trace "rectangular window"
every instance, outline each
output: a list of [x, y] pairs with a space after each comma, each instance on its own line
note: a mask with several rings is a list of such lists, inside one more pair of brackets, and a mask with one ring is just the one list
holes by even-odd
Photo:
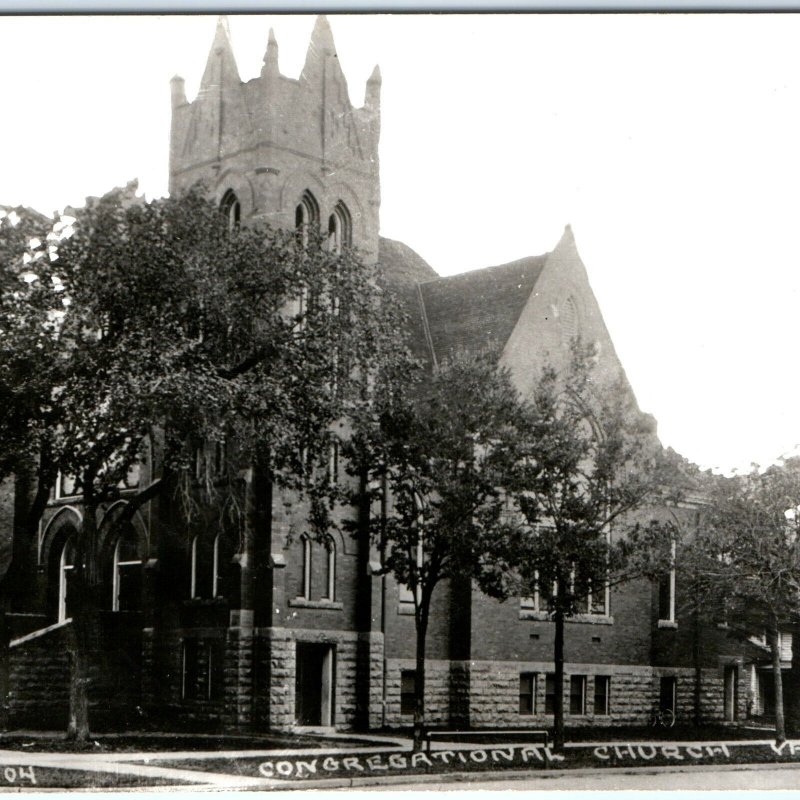
[[205, 641], [206, 648], [208, 669], [207, 692], [208, 699], [213, 700], [219, 700], [223, 698], [224, 692], [224, 650], [223, 641], [218, 639]]
[[660, 701], [659, 706], [661, 710], [666, 710], [671, 711], [674, 715], [676, 708], [676, 700], [677, 678], [673, 676], [667, 676], [660, 679]]
[[183, 641], [182, 666], [182, 695], [183, 699], [196, 699], [199, 693], [198, 656], [198, 640], [194, 639], [188, 639]]
[[519, 684], [519, 713], [522, 715], [532, 715], [536, 713], [536, 705], [535, 701], [536, 689], [536, 673], [521, 673]]
[[187, 639], [183, 641], [182, 666], [182, 697], [186, 700], [220, 700], [224, 695], [224, 642], [219, 639]]
[[413, 715], [415, 706], [415, 694], [416, 674], [416, 670], [401, 670], [401, 715]]
[[555, 675], [552, 673], [547, 673], [545, 683], [545, 714], [555, 714]]
[[676, 583], [676, 573], [674, 568], [676, 553], [676, 544], [673, 540], [671, 548], [671, 557], [672, 565], [670, 569], [663, 574], [659, 580], [659, 590], [658, 601], [659, 605], [658, 616], [659, 621], [674, 623], [675, 619]]
[[585, 675], [572, 675], [570, 678], [570, 715], [584, 715], [586, 712], [586, 687], [587, 679]]
[[594, 715], [608, 715], [610, 712], [610, 676], [596, 675], [594, 683]]

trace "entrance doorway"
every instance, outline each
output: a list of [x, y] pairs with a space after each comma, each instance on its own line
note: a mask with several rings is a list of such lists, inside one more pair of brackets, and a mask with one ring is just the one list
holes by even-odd
[[335, 646], [330, 644], [297, 642], [296, 650], [295, 720], [298, 726], [330, 727], [334, 725]]
[[735, 665], [726, 665], [724, 668], [724, 717], [725, 721], [732, 722], [738, 718], [738, 667]]

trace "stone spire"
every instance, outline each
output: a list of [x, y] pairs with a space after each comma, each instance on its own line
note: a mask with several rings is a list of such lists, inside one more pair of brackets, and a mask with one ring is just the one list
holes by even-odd
[[200, 94], [207, 92], [212, 89], [220, 87], [225, 84], [241, 83], [231, 41], [227, 17], [221, 14], [218, 18], [214, 38], [200, 86]]
[[279, 47], [273, 29], [270, 27], [267, 47], [263, 61], [263, 66], [261, 72], [262, 77], [279, 75]]
[[377, 64], [367, 82], [365, 98], [365, 106], [369, 109], [374, 110], [378, 110], [380, 105], [380, 96], [382, 81], [380, 69]]
[[319, 84], [323, 81], [333, 80], [347, 85], [339, 63], [331, 27], [325, 15], [318, 15], [312, 33], [303, 69], [300, 78], [311, 84]]

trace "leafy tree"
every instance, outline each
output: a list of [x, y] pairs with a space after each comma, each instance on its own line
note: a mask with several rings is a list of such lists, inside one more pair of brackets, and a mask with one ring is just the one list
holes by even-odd
[[514, 565], [504, 584], [499, 574], [483, 573], [482, 584], [491, 595], [539, 596], [541, 605], [548, 609], [555, 624], [554, 660], [555, 664], [554, 747], [564, 746], [563, 686], [565, 653], [564, 632], [566, 619], [604, 607], [606, 587], [657, 574], [670, 557], [672, 526], [654, 521], [642, 523], [635, 513], [656, 500], [664, 486], [669, 486], [669, 461], [662, 452], [649, 418], [638, 411], [629, 387], [621, 379], [604, 386], [596, 371], [593, 349], [576, 341], [567, 367], [560, 372], [551, 367], [545, 368], [518, 424], [519, 437], [515, 445], [516, 469], [508, 492], [525, 525], [507, 528], [508, 538], [496, 540], [495, 562]]
[[[67, 228], [60, 220], [48, 237], [27, 239], [3, 224], [2, 277], [0, 395], [14, 401], [0, 420], [0, 465], [16, 471], [25, 467], [20, 452], [36, 464], [36, 497], [41, 499], [29, 518], [38, 523], [57, 473], [75, 476], [84, 507], [83, 522], [77, 536], [70, 591], [75, 643], [72, 656], [70, 734], [84, 740], [89, 734], [87, 689], [89, 648], [102, 603], [98, 527], [101, 505], [120, 496], [120, 487], [148, 440], [159, 443], [158, 471], [151, 483], [126, 496], [127, 505], [112, 523], [118, 532], [142, 505], [167, 490], [179, 493], [187, 514], [198, 493], [188, 476], [194, 445], [225, 437], [240, 464], [254, 464], [269, 471], [270, 479], [299, 490], [322, 491], [314, 467], [327, 456], [333, 422], [362, 400], [369, 368], [385, 336], [370, 272], [353, 252], [333, 253], [312, 230], [303, 236], [256, 226], [232, 229], [198, 189], [178, 198], [143, 203], [133, 185], [86, 204]], [[213, 500], [211, 483], [207, 481], [205, 499]]]
[[369, 517], [369, 537], [382, 551], [382, 568], [413, 594], [416, 637], [416, 656], [414, 726], [414, 748], [421, 748], [425, 716], [425, 660], [427, 631], [433, 593], [442, 580], [469, 577], [484, 569], [489, 542], [506, 529], [505, 501], [501, 487], [507, 478], [519, 409], [517, 394], [506, 371], [497, 368], [489, 357], [462, 357], [441, 365], [431, 376], [401, 360], [390, 374], [384, 373], [377, 383], [375, 401], [358, 419], [349, 453], [353, 471], [362, 476], [366, 491], [365, 505], [373, 510]]
[[789, 458], [762, 471], [755, 467], [750, 473], [727, 478], [717, 475], [709, 491], [709, 506], [700, 531], [686, 549], [685, 563], [693, 584], [698, 604], [718, 620], [724, 620], [732, 632], [744, 637], [765, 633], [771, 656], [775, 693], [776, 740], [780, 743], [786, 740], [786, 732], [779, 635], [781, 627], [796, 621], [800, 606], [800, 458]]

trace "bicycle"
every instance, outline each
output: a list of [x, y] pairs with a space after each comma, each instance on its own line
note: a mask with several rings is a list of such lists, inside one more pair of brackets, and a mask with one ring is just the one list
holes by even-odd
[[657, 727], [672, 728], [675, 723], [675, 714], [673, 710], [668, 708], [657, 708], [653, 710], [650, 719], [650, 726]]

